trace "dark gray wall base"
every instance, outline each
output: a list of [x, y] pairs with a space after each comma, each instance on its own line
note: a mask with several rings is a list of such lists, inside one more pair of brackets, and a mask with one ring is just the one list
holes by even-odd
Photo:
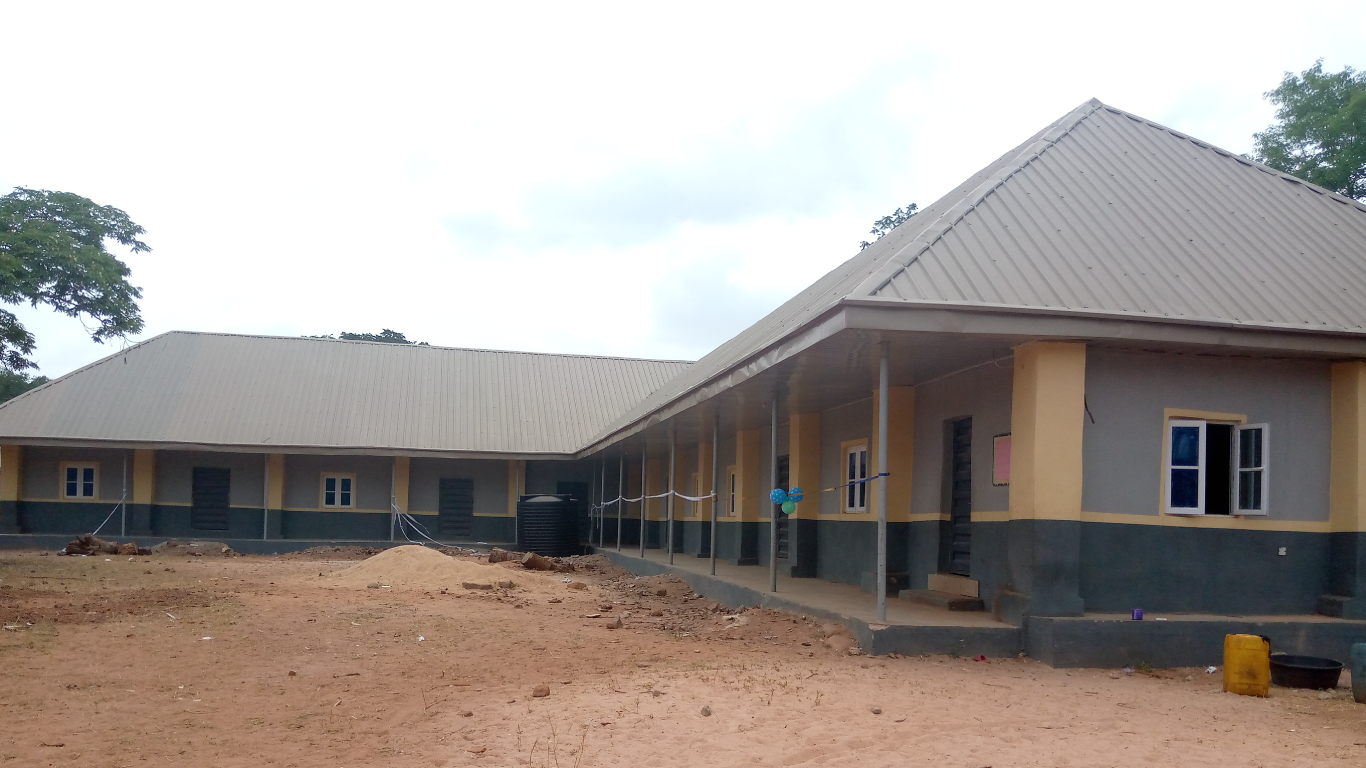
[[1356, 620], [1366, 620], [1366, 598], [1360, 597], [1351, 597], [1335, 595], [1322, 595], [1319, 600], [1317, 613], [1331, 617]]
[[1366, 533], [1338, 532], [1329, 534], [1329, 569], [1327, 591], [1332, 594], [1366, 599]]
[[19, 523], [18, 502], [14, 501], [0, 501], [0, 534], [13, 534], [21, 532]]
[[127, 533], [133, 536], [153, 536], [153, 505], [147, 504], [128, 504]]
[[617, 565], [639, 575], [672, 574], [684, 579], [695, 592], [731, 607], [754, 606], [782, 610], [840, 624], [849, 628], [865, 652], [875, 655], [890, 653], [943, 653], [964, 656], [984, 655], [997, 658], [1016, 655], [1023, 649], [1020, 628], [1004, 625], [998, 628], [934, 627], [887, 626], [876, 629], [854, 617], [801, 604], [782, 595], [754, 590], [724, 580], [609, 550], [596, 550]]
[[1158, 668], [1215, 665], [1222, 665], [1224, 636], [1228, 634], [1264, 635], [1271, 639], [1271, 651], [1331, 658], [1348, 663], [1352, 643], [1366, 641], [1366, 621], [1316, 622], [1286, 621], [1259, 622], [1231, 619], [1200, 621], [1102, 620], [1081, 618], [1032, 617], [1027, 622], [1027, 654], [1054, 667], [1108, 667], [1135, 666], [1144, 662]]
[[492, 517], [474, 516], [471, 531], [471, 539], [478, 543], [499, 543], [510, 545], [516, 541], [516, 517]]

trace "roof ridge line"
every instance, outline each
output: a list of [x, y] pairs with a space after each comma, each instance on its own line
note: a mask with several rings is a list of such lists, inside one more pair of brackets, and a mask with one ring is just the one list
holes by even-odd
[[164, 332], [152, 339], [175, 334], [183, 335], [214, 336], [253, 339], [270, 339], [292, 341], [332, 342], [355, 344], [371, 344], [400, 349], [418, 349], [524, 355], [589, 359], [598, 359], [691, 365], [696, 361], [677, 359], [664, 359], [603, 355], [598, 355], [477, 348], [471, 347], [456, 347], [416, 343], [402, 344], [361, 340], [328, 338], [324, 337], [237, 333], [214, 331], [173, 330]]
[[[1107, 106], [1093, 97], [1057, 120], [1035, 140], [1017, 154], [1015, 160], [971, 190], [941, 215], [936, 223], [929, 226], [916, 237], [890, 256], [884, 265], [866, 278], [843, 298], [861, 298], [871, 296], [887, 284], [899, 272], [905, 269], [999, 187], [1053, 146], [1093, 113]], [[903, 255], [913, 249], [913, 253], [903, 259]]]

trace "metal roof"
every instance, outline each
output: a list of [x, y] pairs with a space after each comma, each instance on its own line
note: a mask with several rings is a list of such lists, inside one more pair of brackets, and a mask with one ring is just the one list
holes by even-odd
[[691, 393], [716, 389], [742, 365], [757, 371], [790, 338], [839, 305], [875, 302], [887, 307], [1027, 311], [1065, 316], [1083, 315], [1258, 329], [1343, 334], [1366, 338], [1366, 206], [1093, 99], [1078, 107], [990, 165], [671, 380], [598, 436], [599, 443]]
[[687, 362], [490, 351], [321, 339], [170, 332], [131, 347], [0, 405], [0, 440], [138, 444], [154, 446], [221, 446], [262, 449], [457, 455], [570, 455], [620, 414], [688, 366]]

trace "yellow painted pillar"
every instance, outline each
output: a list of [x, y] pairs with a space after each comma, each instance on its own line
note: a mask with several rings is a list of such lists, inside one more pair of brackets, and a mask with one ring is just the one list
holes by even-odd
[[131, 503], [135, 505], [150, 505], [154, 503], [155, 489], [156, 451], [149, 449], [135, 449], [133, 459], [133, 482]]
[[[697, 445], [697, 458], [696, 469], [698, 480], [697, 485], [692, 496], [706, 496], [713, 492], [712, 479], [713, 447], [711, 441], [700, 441]], [[697, 502], [697, 519], [703, 521], [709, 521], [713, 519], [718, 498]]]
[[507, 484], [507, 501], [505, 515], [509, 517], [516, 517], [518, 498], [525, 493], [526, 481], [526, 460], [508, 460]]
[[1334, 364], [1331, 369], [1331, 419], [1329, 580], [1328, 588], [1331, 599], [1320, 600], [1320, 611], [1345, 618], [1366, 619], [1366, 361], [1349, 361]]
[[804, 500], [797, 504], [797, 509], [791, 516], [795, 519], [817, 520], [820, 499], [821, 413], [790, 413], [789, 418], [789, 487], [803, 488]]
[[[662, 493], [664, 484], [662, 462], [660, 458], [656, 457], [648, 459], [646, 472], [647, 496], [652, 496]], [[647, 499], [646, 514], [646, 519], [654, 521], [663, 520], [664, 503], [666, 499], [658, 499]]]
[[735, 463], [737, 486], [736, 515], [735, 520], [739, 522], [756, 522], [760, 519], [761, 507], [760, 501], [762, 480], [760, 476], [760, 455], [763, 430], [737, 431]]
[[267, 493], [267, 502], [271, 510], [282, 510], [285, 484], [285, 454], [272, 454], [268, 456], [269, 478], [269, 487]]
[[1009, 499], [1010, 519], [1007, 543], [1007, 566], [1010, 588], [989, 601], [1005, 620], [1016, 623], [1030, 615], [1051, 616], [1082, 616], [1084, 606], [1080, 593], [1082, 462], [1086, 358], [1086, 344], [1073, 342], [1030, 342], [1015, 348], [1012, 403], [1012, 454]]
[[0, 449], [0, 533], [19, 533], [17, 506], [23, 490], [23, 466], [24, 452], [22, 446], [12, 445], [2, 445]]
[[408, 513], [409, 497], [410, 469], [410, 457], [402, 456], [396, 456], [393, 461], [394, 483], [394, 503], [397, 507], [400, 514]]
[[1011, 430], [1011, 469], [1009, 503], [1011, 519], [1081, 520], [1082, 442], [1084, 415], [1086, 352], [1084, 343], [1031, 342], [1015, 348]]
[[1331, 373], [1331, 419], [1330, 502], [1330, 530], [1334, 532], [1366, 532], [1366, 362], [1352, 361], [1332, 364]]
[[[889, 522], [904, 522], [910, 519], [914, 439], [915, 403], [915, 388], [909, 386], [889, 387], [888, 418], [888, 497], [887, 518]], [[870, 432], [869, 468], [878, 467], [878, 451], [882, 449], [878, 442], [877, 414], [880, 410], [880, 393], [873, 390], [873, 420]], [[867, 508], [871, 513], [879, 507], [879, 482], [869, 482], [868, 487]]]

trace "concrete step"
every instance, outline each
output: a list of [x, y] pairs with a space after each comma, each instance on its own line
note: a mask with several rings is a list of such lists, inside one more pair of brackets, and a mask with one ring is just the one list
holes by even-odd
[[952, 611], [985, 611], [984, 602], [979, 598], [966, 596], [927, 589], [911, 589], [899, 591], [898, 598], [929, 605]]

